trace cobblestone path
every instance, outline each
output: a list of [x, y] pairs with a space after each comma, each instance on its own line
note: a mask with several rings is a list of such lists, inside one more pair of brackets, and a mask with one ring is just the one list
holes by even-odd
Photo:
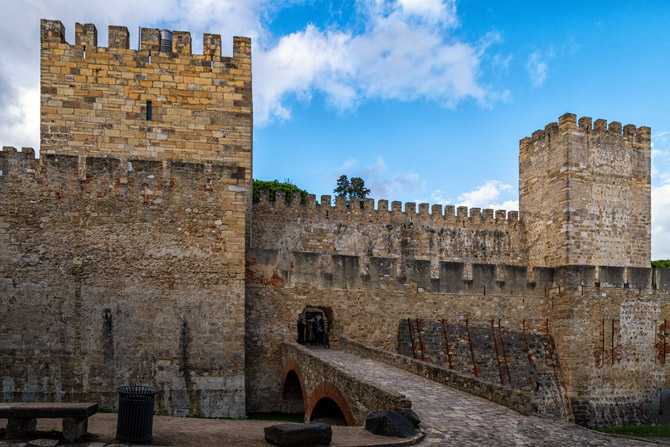
[[420, 417], [426, 436], [419, 446], [615, 446], [649, 446], [653, 443], [604, 435], [566, 422], [534, 416], [525, 416], [506, 407], [429, 380], [378, 361], [363, 358], [337, 350], [315, 349], [310, 351], [316, 356], [342, 369], [363, 382], [369, 382], [404, 395], [411, 400], [413, 409]]

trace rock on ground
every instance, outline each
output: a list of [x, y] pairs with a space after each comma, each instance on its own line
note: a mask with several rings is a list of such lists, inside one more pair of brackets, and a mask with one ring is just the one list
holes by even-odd
[[421, 422], [419, 416], [412, 409], [408, 408], [400, 408], [395, 410], [394, 411], [394, 412], [408, 419], [413, 425], [416, 429], [420, 424]]
[[381, 411], [370, 414], [366, 419], [365, 429], [375, 434], [384, 436], [405, 438], [413, 436], [415, 432], [413, 424], [410, 420], [403, 416], [392, 411]]

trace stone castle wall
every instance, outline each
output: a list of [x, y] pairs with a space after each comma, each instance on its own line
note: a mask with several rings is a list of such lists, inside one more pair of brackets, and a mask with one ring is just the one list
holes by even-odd
[[592, 427], [646, 423], [667, 423], [670, 406], [669, 387], [670, 369], [666, 360], [668, 340], [665, 327], [670, 315], [670, 270], [661, 270], [582, 266], [565, 266], [554, 270], [554, 285], [555, 297], [548, 315], [553, 321], [554, 337], [560, 359], [563, 376], [570, 385], [569, 390], [572, 410], [578, 423]]
[[[145, 383], [165, 391], [157, 402], [161, 411], [169, 414], [236, 417], [248, 412], [281, 410], [281, 344], [295, 341], [299, 314], [307, 307], [319, 307], [327, 314], [333, 346], [341, 338], [428, 359], [488, 384], [532, 394], [547, 415], [572, 414], [577, 421], [589, 426], [662, 420], [670, 405], [669, 367], [670, 273], [650, 270], [650, 129], [595, 120], [567, 114], [520, 143], [520, 213], [407, 203], [367, 200], [347, 206], [343, 198], [309, 197], [303, 206], [295, 195], [287, 205], [281, 193], [272, 203], [265, 193], [252, 208], [252, 114], [250, 41], [235, 37], [233, 58], [220, 57], [220, 36], [204, 35], [204, 55], [191, 55], [190, 33], [174, 32], [171, 52], [161, 52], [159, 30], [142, 29], [140, 50], [129, 50], [127, 28], [109, 27], [109, 48], [98, 47], [95, 26], [77, 23], [74, 46], [65, 42], [62, 23], [43, 19], [41, 63], [41, 159], [31, 149], [0, 151], [0, 369], [4, 400], [99, 400], [106, 408], [115, 406], [117, 385]], [[451, 336], [454, 348], [441, 346]]]
[[506, 327], [520, 327], [525, 318], [530, 332], [542, 329], [540, 322], [548, 312], [551, 270], [536, 268], [534, 283], [528, 283], [526, 267], [509, 267], [501, 271], [499, 279], [495, 275], [495, 265], [473, 263], [471, 276], [465, 277], [466, 264], [446, 261], [439, 264], [437, 277], [431, 277], [429, 264], [411, 261], [401, 266], [392, 258], [371, 258], [369, 273], [362, 270], [363, 257], [258, 248], [247, 251], [247, 304], [246, 308], [247, 356], [247, 403], [249, 411], [274, 411], [281, 387], [277, 379], [281, 372], [280, 352], [282, 341], [296, 341], [298, 317], [305, 307], [320, 307], [328, 317], [331, 342], [335, 347], [340, 336], [393, 351], [398, 351], [400, 330], [409, 318], [432, 319], [441, 317], [453, 323], [469, 319], [474, 327], [488, 327], [492, 318]]
[[[244, 356], [244, 249], [246, 188], [243, 168], [217, 163], [195, 163], [88, 157], [84, 159], [85, 172], [79, 172], [79, 156], [44, 154], [37, 160], [31, 148], [20, 152], [7, 148], [0, 152], [0, 364], [3, 401], [96, 401], [109, 408], [116, 407], [116, 386], [141, 384], [152, 385], [163, 391], [156, 403], [160, 412], [176, 415], [237, 417], [245, 415]], [[221, 213], [221, 204], [226, 203], [227, 211]]]
[[233, 57], [221, 57], [221, 37], [217, 34], [203, 34], [203, 55], [191, 54], [191, 35], [187, 32], [174, 31], [171, 52], [161, 50], [161, 38], [159, 29], [142, 28], [140, 32], [140, 46], [139, 50], [129, 49], [129, 34], [126, 27], [109, 26], [107, 47], [98, 47], [97, 30], [93, 24], [75, 24], [75, 45], [65, 42], [65, 29], [61, 21], [41, 20], [41, 59], [40, 70], [41, 92], [40, 115], [42, 153], [157, 160], [199, 161], [214, 161], [243, 169], [248, 191], [247, 226], [251, 219], [252, 143], [253, 108], [251, 78], [251, 42], [249, 38], [233, 37]]
[[[646, 422], [663, 422], [670, 406], [670, 367], [665, 360], [670, 347], [666, 326], [670, 318], [670, 272], [645, 269], [570, 266], [558, 269], [534, 268], [529, 276], [526, 267], [510, 266], [504, 269], [490, 264], [472, 264], [472, 276], [466, 276], [467, 263], [440, 262], [439, 275], [428, 280], [413, 260], [404, 267], [393, 268], [393, 259], [373, 258], [369, 275], [360, 269], [362, 256], [330, 255], [330, 263], [322, 253], [258, 249], [247, 251], [246, 315], [247, 399], [248, 411], [273, 411], [280, 408], [281, 342], [296, 340], [298, 315], [307, 307], [320, 307], [328, 316], [331, 344], [336, 346], [341, 335], [349, 339], [440, 364], [488, 384], [494, 384], [529, 393], [539, 411], [549, 415], [567, 417], [589, 427]], [[451, 346], [446, 349], [441, 323], [446, 327]], [[408, 318], [412, 325], [412, 340], [409, 336]], [[504, 273], [497, 277], [496, 268]]]
[[614, 266], [649, 267], [651, 250], [651, 154], [650, 129], [629, 124], [622, 128], [621, 123], [611, 122], [608, 129], [606, 120], [596, 120], [592, 127], [592, 118], [581, 117], [578, 126], [575, 114], [564, 114], [559, 120], [534, 133], [532, 137], [521, 139], [519, 161], [520, 185], [519, 193], [520, 209], [527, 240], [529, 264], [552, 267], [576, 264]]
[[473, 208], [458, 207], [456, 215], [453, 206], [446, 206], [443, 210], [441, 205], [418, 204], [418, 213], [416, 203], [406, 203], [403, 212], [401, 202], [392, 202], [390, 211], [387, 200], [379, 200], [375, 209], [374, 199], [365, 199], [361, 207], [357, 204], [347, 205], [343, 197], [336, 197], [335, 206], [331, 206], [331, 196], [322, 196], [318, 206], [314, 195], [308, 195], [305, 204], [301, 204], [297, 193], [288, 204], [284, 201], [284, 193], [278, 192], [276, 200], [270, 203], [267, 191], [262, 191], [259, 202], [253, 205], [253, 213], [256, 223], [252, 225], [252, 246], [260, 248], [311, 252], [327, 254], [362, 256], [360, 269], [369, 269], [369, 259], [382, 257], [393, 259], [401, 267], [405, 260], [415, 260], [430, 266], [429, 274], [436, 278], [440, 261], [518, 265], [525, 264], [521, 225], [516, 211], [497, 210]]

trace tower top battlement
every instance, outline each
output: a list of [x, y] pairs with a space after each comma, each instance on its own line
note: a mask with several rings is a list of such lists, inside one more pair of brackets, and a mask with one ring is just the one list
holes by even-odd
[[[191, 33], [186, 31], [170, 31], [171, 39], [161, 39], [161, 30], [154, 28], [140, 28], [140, 46], [137, 51], [149, 51], [155, 54], [160, 52], [191, 55], [192, 47]], [[41, 44], [49, 43], [68, 44], [65, 39], [65, 26], [58, 20], [41, 19]], [[94, 24], [76, 22], [75, 27], [75, 46], [92, 48], [98, 46], [98, 31]], [[130, 50], [130, 34], [127, 27], [110, 25], [108, 29], [108, 50]], [[203, 33], [203, 56], [209, 56], [213, 58], [220, 58], [222, 54], [221, 47], [221, 34], [215, 34]], [[246, 37], [233, 36], [233, 58], [251, 58], [251, 39]], [[170, 51], [165, 51], [165, 47], [160, 44], [168, 41]]]
[[637, 143], [650, 145], [651, 133], [651, 129], [645, 126], [637, 127], [631, 123], [624, 126], [619, 122], [615, 121], [610, 122], [609, 127], [606, 119], [596, 119], [594, 123], [591, 117], [582, 117], [577, 121], [576, 115], [571, 113], [567, 113], [559, 117], [558, 122], [553, 122], [546, 125], [544, 129], [536, 130], [530, 137], [526, 137], [520, 140], [520, 151], [525, 150], [530, 144], [543, 139], [556, 133], [560, 130], [566, 130], [587, 132], [592, 133], [596, 132], [611, 137], [620, 137], [624, 140]]
[[109, 47], [98, 47], [98, 31], [94, 25], [77, 23], [75, 29], [75, 45], [65, 42], [65, 28], [59, 20], [41, 20], [41, 150], [46, 153], [124, 158], [142, 158], [159, 160], [216, 161], [244, 167], [251, 176], [252, 119], [251, 68], [251, 44], [248, 38], [234, 37], [232, 57], [221, 57], [221, 36], [214, 34], [204, 34], [203, 55], [191, 54], [191, 33], [179, 31], [168, 33], [162, 43], [159, 29], [141, 28], [140, 50], [129, 49], [129, 33], [125, 26], [109, 26]]

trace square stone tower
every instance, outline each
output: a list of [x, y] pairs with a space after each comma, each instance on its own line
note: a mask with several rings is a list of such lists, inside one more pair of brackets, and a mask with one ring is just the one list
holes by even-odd
[[244, 213], [245, 233], [249, 235], [251, 216], [253, 113], [251, 59], [251, 39], [244, 37], [233, 37], [233, 57], [221, 57], [221, 36], [217, 34], [203, 34], [203, 55], [191, 54], [191, 36], [189, 32], [176, 31], [165, 34], [159, 29], [141, 28], [139, 50], [129, 49], [129, 31], [124, 26], [109, 26], [107, 47], [98, 47], [96, 25], [75, 23], [75, 45], [65, 42], [65, 28], [60, 21], [42, 19], [41, 24], [41, 63], [40, 67], [41, 95], [40, 119], [41, 129], [41, 153], [79, 155], [79, 174], [84, 177], [84, 156], [112, 157], [124, 160], [140, 159], [222, 163], [235, 168], [243, 175], [248, 191]]
[[60, 21], [41, 20], [41, 150], [45, 153], [56, 153], [76, 155], [127, 157], [158, 160], [215, 161], [242, 166], [251, 176], [252, 125], [251, 52], [250, 38], [234, 37], [232, 57], [221, 57], [221, 35], [204, 34], [204, 55], [191, 54], [191, 37], [189, 32], [172, 32], [172, 41], [161, 39], [161, 30], [141, 28], [140, 50], [129, 49], [129, 34], [126, 27], [109, 26], [109, 48], [97, 47], [97, 28], [92, 24], [76, 24], [75, 45], [68, 44], [64, 39], [65, 29]]
[[[130, 49], [127, 27], [109, 26], [109, 47], [97, 46], [97, 30], [93, 24], [76, 24], [74, 45], [66, 42], [63, 23], [53, 20], [41, 20], [41, 158], [35, 159], [32, 152], [2, 151], [3, 164], [0, 223], [9, 230], [0, 258], [13, 261], [0, 265], [0, 320], [9, 322], [0, 333], [0, 344], [12, 357], [12, 362], [1, 362], [0, 377], [7, 380], [10, 400], [28, 391], [48, 399], [91, 399], [111, 408], [117, 404], [110, 392], [120, 383], [151, 384], [163, 392], [157, 403], [159, 411], [175, 415], [218, 417], [243, 417], [246, 411], [245, 358], [245, 242], [251, 215], [252, 137], [251, 43], [249, 38], [234, 37], [232, 57], [221, 57], [221, 36], [205, 33], [203, 55], [192, 54], [190, 33], [142, 28], [139, 50]], [[50, 378], [41, 377], [32, 366], [40, 361], [39, 349], [49, 351]], [[45, 257], [27, 266], [21, 253], [34, 251], [38, 246]], [[27, 313], [32, 315], [30, 330], [23, 324]], [[39, 220], [22, 218], [26, 215], [43, 217]], [[27, 206], [25, 213], [16, 211], [18, 206]]]
[[651, 157], [650, 128], [627, 125], [622, 128], [621, 123], [596, 120], [592, 127], [592, 118], [584, 117], [576, 121], [576, 115], [568, 113], [560, 117], [558, 123], [552, 123], [520, 141], [519, 170], [520, 212], [524, 226], [529, 264], [537, 266], [552, 267], [577, 264], [603, 266], [650, 267], [651, 228]]

